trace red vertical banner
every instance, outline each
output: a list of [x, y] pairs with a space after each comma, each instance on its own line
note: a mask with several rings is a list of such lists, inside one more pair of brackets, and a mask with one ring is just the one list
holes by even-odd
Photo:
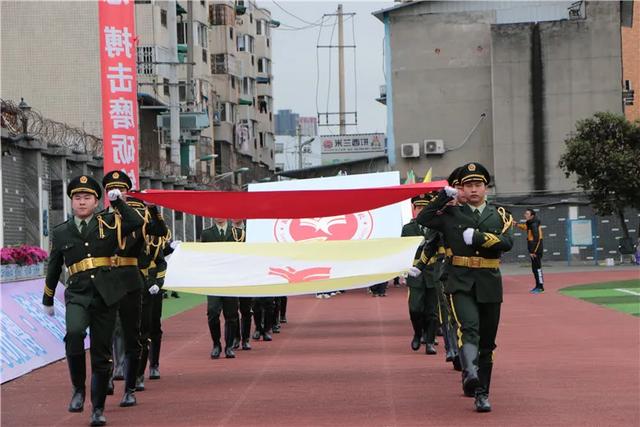
[[105, 172], [117, 169], [121, 170], [129, 176], [135, 189], [139, 189], [139, 138], [138, 125], [136, 45], [135, 28], [135, 9], [134, 0], [99, 0], [99, 24], [101, 68], [101, 84], [102, 104], [104, 167]]

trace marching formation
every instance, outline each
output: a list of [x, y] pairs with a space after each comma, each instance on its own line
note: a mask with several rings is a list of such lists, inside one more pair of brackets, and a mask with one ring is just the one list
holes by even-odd
[[[148, 363], [150, 380], [160, 379], [159, 363], [161, 343], [162, 288], [167, 266], [166, 258], [171, 254], [170, 233], [156, 207], [133, 197], [131, 179], [122, 171], [112, 171], [104, 175], [103, 186], [111, 206], [97, 211], [103, 188], [90, 176], [75, 177], [66, 190], [72, 202], [74, 217], [52, 229], [51, 238], [52, 245], [42, 302], [46, 313], [53, 315], [53, 296], [65, 264], [68, 272], [65, 294], [67, 332], [65, 338], [66, 353], [73, 391], [68, 411], [83, 412], [86, 393], [85, 336], [89, 327], [91, 370], [90, 392], [92, 407], [90, 426], [106, 425], [104, 413], [106, 396], [114, 393], [114, 380], [125, 380], [120, 407], [136, 406], [136, 392], [145, 390], [144, 379]], [[513, 218], [504, 208], [486, 204], [486, 190], [491, 176], [481, 164], [470, 163], [456, 169], [448, 179], [450, 187], [412, 198], [414, 219], [403, 227], [402, 236], [423, 236], [407, 278], [409, 315], [413, 329], [411, 348], [416, 352], [424, 342], [427, 355], [436, 355], [437, 334], [443, 336], [447, 362], [462, 373], [461, 383], [464, 395], [474, 397], [477, 412], [492, 411], [488, 398], [502, 295], [500, 267], [500, 254], [511, 249]], [[211, 359], [235, 358], [237, 349], [251, 350], [251, 339], [271, 341], [286, 319], [287, 297], [245, 297], [207, 296], [207, 319], [212, 341]], [[216, 218], [213, 226], [202, 231], [201, 242], [246, 242], [244, 220]], [[220, 314], [224, 316], [224, 331], [221, 330]], [[255, 333], [251, 336], [252, 319]]]
[[424, 236], [423, 243], [418, 249], [407, 279], [409, 290], [409, 314], [414, 333], [410, 346], [416, 352], [424, 342], [428, 356], [435, 354], [436, 332], [438, 328], [443, 337], [447, 363], [451, 362], [456, 371], [462, 371], [461, 384], [464, 395], [475, 398], [475, 407], [477, 412], [490, 412], [489, 392], [502, 299], [502, 283], [500, 271], [500, 255], [512, 248], [513, 217], [503, 208], [486, 203], [486, 193], [490, 178], [489, 172], [479, 163], [469, 163], [454, 170], [448, 178], [449, 186], [439, 192], [419, 196], [412, 199], [414, 219], [404, 226], [402, 236]]

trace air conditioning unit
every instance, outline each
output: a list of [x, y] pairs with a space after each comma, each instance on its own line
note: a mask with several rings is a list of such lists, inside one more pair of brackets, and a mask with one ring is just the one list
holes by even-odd
[[445, 148], [443, 140], [428, 139], [424, 141], [424, 152], [426, 156], [431, 155], [440, 155], [445, 153]]
[[402, 144], [401, 147], [401, 157], [404, 158], [415, 158], [420, 157], [420, 144], [418, 143], [408, 143], [406, 144]]

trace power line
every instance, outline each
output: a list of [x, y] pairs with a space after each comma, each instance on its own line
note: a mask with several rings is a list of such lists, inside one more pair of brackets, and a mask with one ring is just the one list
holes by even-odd
[[[290, 12], [280, 5], [277, 1], [273, 0], [271, 1], [280, 9], [287, 14], [310, 26], [315, 26], [317, 25], [319, 20], [317, 20], [313, 23], [305, 20]], [[325, 18], [323, 16], [321, 19]]]

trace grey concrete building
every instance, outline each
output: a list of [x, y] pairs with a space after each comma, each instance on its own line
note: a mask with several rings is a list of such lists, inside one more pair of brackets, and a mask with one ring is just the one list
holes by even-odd
[[572, 2], [564, 1], [415, 1], [402, 3], [374, 13], [385, 25], [385, 64], [387, 81], [380, 100], [388, 106], [388, 141], [390, 164], [404, 174], [409, 168], [421, 174], [431, 166], [435, 177], [446, 177], [453, 168], [468, 161], [479, 161], [488, 167], [495, 177], [495, 193], [500, 195], [575, 191], [575, 181], [565, 179], [557, 164], [564, 147], [564, 140], [575, 128], [576, 121], [590, 116], [599, 111], [622, 113], [621, 70], [621, 2], [591, 1]]

